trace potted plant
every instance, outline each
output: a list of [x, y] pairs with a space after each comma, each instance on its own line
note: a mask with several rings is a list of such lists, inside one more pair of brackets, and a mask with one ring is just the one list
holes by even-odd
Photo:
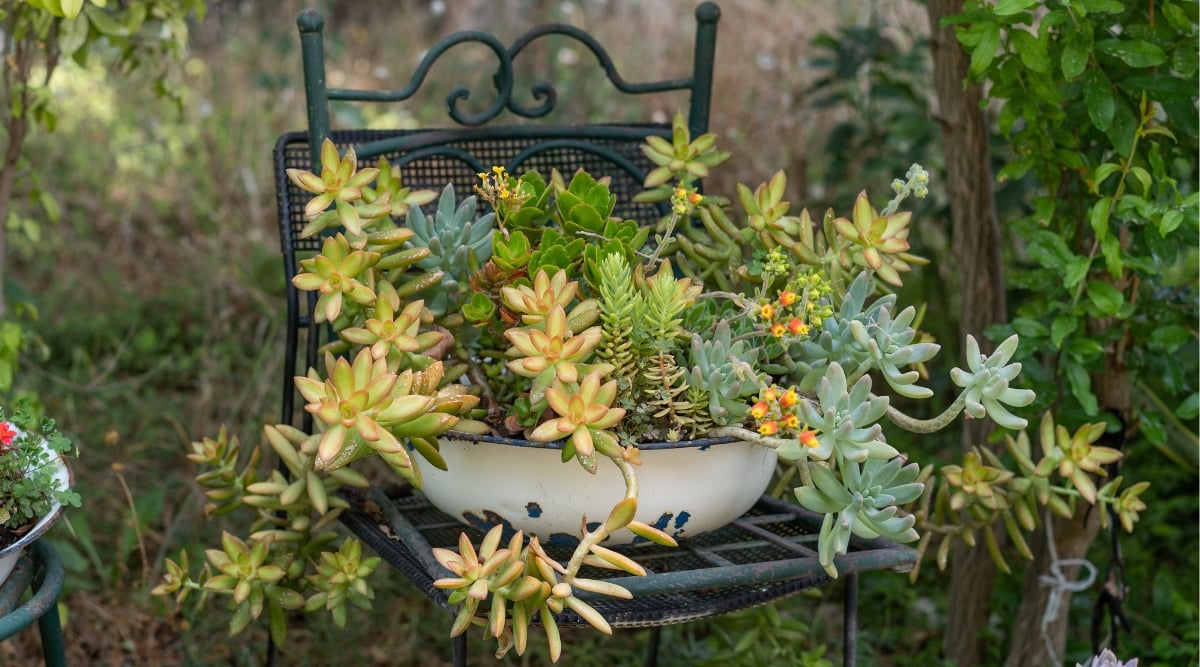
[[[317, 294], [314, 317], [335, 331], [322, 368], [295, 379], [316, 427], [309, 434], [286, 424], [265, 426], [263, 444], [246, 456], [227, 433], [192, 444], [213, 515], [251, 507], [256, 521], [245, 539], [226, 532], [195, 579], [185, 557], [168, 563], [158, 594], [231, 596], [235, 634], [267, 610], [274, 639], [284, 641], [286, 610], [328, 610], [344, 625], [348, 602], [367, 607], [373, 595], [367, 577], [379, 564], [351, 537], [337, 546], [332, 524], [347, 503], [337, 489], [368, 484], [351, 463], [375, 456], [455, 517], [495, 525], [478, 546], [464, 535], [457, 550], [435, 550], [448, 575], [437, 583], [461, 606], [451, 633], [484, 624], [503, 646], [524, 651], [532, 618], [541, 620], [556, 660], [562, 647], [552, 614], [569, 608], [606, 633], [609, 623], [575, 592], [629, 597], [624, 587], [578, 576], [584, 563], [644, 574], [640, 564], [611, 545], [640, 538], [667, 545], [737, 517], [760, 496], [780, 461], [801, 505], [825, 515], [818, 542], [820, 562], [832, 577], [852, 535], [915, 542], [914, 515], [900, 510], [925, 492], [921, 468], [889, 443], [881, 422], [919, 433], [943, 429], [964, 412], [1016, 430], [1027, 423], [1008, 409], [1029, 405], [1034, 393], [1014, 387], [1016, 335], [987, 356], [968, 338], [966, 364], [950, 373], [961, 392], [938, 417], [910, 418], [889, 397], [929, 398], [924, 369], [940, 348], [914, 330], [915, 308], [900, 308], [894, 290], [913, 266], [927, 261], [908, 253], [911, 215], [898, 208], [907, 197], [927, 194], [928, 173], [914, 164], [882, 210], [861, 193], [845, 218], [829, 212], [818, 225], [806, 210], [791, 215], [782, 171], [755, 189], [740, 185], [733, 200], [698, 192], [698, 181], [729, 158], [710, 133], [693, 139], [677, 116], [672, 141], [650, 136], [643, 150], [653, 164], [641, 202], [669, 202], [670, 213], [655, 230], [612, 216], [615, 200], [604, 179], [587, 174], [482, 172], [476, 192], [493, 211], [479, 216], [474, 197], [409, 191], [386, 159], [369, 168], [328, 142], [322, 147], [320, 173], [289, 170], [293, 182], [312, 194], [303, 235], [324, 235], [322, 252], [302, 261], [294, 286]], [[697, 498], [653, 497], [673, 484], [697, 497], [731, 491], [706, 518]], [[575, 545], [571, 559], [559, 563], [544, 552], [544, 542], [570, 538]], [[259, 470], [264, 452], [276, 454], [287, 472]], [[420, 209], [437, 198], [433, 214]]]
[[81, 499], [73, 489], [73, 477], [65, 459], [73, 450], [72, 442], [57, 430], [54, 419], [36, 417], [29, 405], [17, 404], [10, 415], [4, 408], [0, 408], [0, 585], [6, 580], [25, 549], [46, 532], [58, 519], [67, 505], [78, 507]]

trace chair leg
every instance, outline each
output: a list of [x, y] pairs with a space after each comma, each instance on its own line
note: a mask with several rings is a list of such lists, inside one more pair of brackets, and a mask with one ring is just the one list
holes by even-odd
[[650, 635], [646, 652], [645, 667], [656, 667], [661, 639], [662, 626], [656, 626], [650, 627]]
[[456, 636], [452, 639], [453, 651], [453, 667], [466, 667], [467, 647], [466, 634], [465, 632]]
[[857, 632], [857, 609], [858, 587], [858, 573], [852, 573], [847, 576], [845, 583], [844, 602], [844, 631], [843, 635], [844, 653], [843, 667], [856, 667], [857, 648], [856, 644]]
[[38, 623], [42, 643], [44, 660], [47, 667], [66, 667], [65, 647], [57, 605], [55, 604], [39, 618]]

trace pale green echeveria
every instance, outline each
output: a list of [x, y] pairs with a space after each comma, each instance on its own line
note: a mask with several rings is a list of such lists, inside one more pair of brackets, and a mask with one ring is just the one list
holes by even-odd
[[869, 459], [863, 464], [848, 462], [843, 465], [841, 480], [830, 467], [818, 464], [810, 466], [812, 484], [799, 487], [795, 491], [799, 503], [808, 510], [825, 514], [818, 540], [818, 559], [830, 576], [837, 577], [835, 557], [847, 553], [851, 535], [872, 539], [879, 537], [902, 543], [915, 541], [920, 538], [914, 527], [916, 518], [910, 514], [898, 515], [898, 507], [919, 499], [925, 486], [916, 481], [921, 468], [915, 463], [905, 465], [902, 457], [896, 457], [889, 460]]
[[690, 385], [704, 389], [709, 397], [709, 411], [714, 423], [721, 426], [737, 423], [746, 418], [750, 409], [745, 397], [755, 395], [767, 382], [767, 375], [756, 372], [745, 360], [754, 359], [756, 352], [743, 340], [733, 341], [731, 331], [726, 321], [720, 321], [709, 340], [694, 333], [688, 361], [692, 367], [687, 380]]
[[957, 367], [951, 370], [951, 380], [963, 390], [966, 414], [974, 418], [989, 417], [1000, 426], [1012, 430], [1020, 430], [1026, 427], [1028, 420], [1013, 415], [1006, 406], [1023, 407], [1032, 403], [1036, 395], [1032, 390], [1010, 388], [1009, 383], [1020, 373], [1021, 363], [1008, 363], [1019, 345], [1019, 336], [1014, 334], [1000, 344], [991, 356], [981, 354], [978, 342], [969, 334], [966, 341], [967, 372]]
[[436, 210], [432, 216], [426, 216], [419, 207], [412, 207], [405, 223], [413, 233], [412, 242], [415, 246], [429, 248], [429, 255], [416, 263], [416, 267], [431, 272], [440, 270], [443, 274], [442, 280], [422, 293], [428, 308], [437, 317], [456, 312], [464, 297], [470, 294], [468, 280], [491, 255], [491, 238], [494, 220], [494, 212], [477, 217], [476, 197], [470, 196], [458, 204], [453, 186], [449, 183], [440, 194]]
[[870, 459], [890, 459], [899, 455], [898, 451], [883, 439], [881, 427], [876, 423], [886, 412], [889, 402], [889, 398], [871, 395], [872, 380], [865, 374], [849, 389], [846, 376], [839, 363], [830, 363], [817, 388], [817, 401], [802, 400], [798, 405], [800, 418], [813, 430], [818, 431], [818, 445], [812, 448], [802, 447], [797, 443], [790, 443], [777, 449], [781, 457], [794, 460], [807, 456], [819, 460], [825, 460], [835, 454], [841, 459], [860, 462]]
[[938, 353], [940, 346], [933, 343], [912, 343], [917, 332], [910, 326], [915, 317], [916, 309], [910, 306], [899, 313], [894, 320], [891, 315], [891, 307], [879, 308], [875, 322], [864, 322], [856, 319], [850, 322], [850, 330], [855, 340], [867, 353], [888, 384], [896, 393], [911, 398], [922, 399], [932, 397], [932, 389], [916, 385], [921, 375], [915, 370], [901, 371], [900, 367], [907, 367], [928, 361]]

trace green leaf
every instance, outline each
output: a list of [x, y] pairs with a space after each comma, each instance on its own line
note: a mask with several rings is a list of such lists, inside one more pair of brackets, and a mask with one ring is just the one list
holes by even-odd
[[1115, 111], [1115, 101], [1111, 85], [1103, 73], [1093, 68], [1084, 75], [1084, 98], [1089, 117], [1095, 127], [1101, 130], [1107, 130], [1111, 125]]
[[971, 55], [970, 74], [979, 75], [988, 68], [994, 59], [1000, 43], [1000, 29], [995, 23], [987, 23], [980, 29], [979, 40], [972, 50]]
[[1008, 16], [1024, 10], [1036, 4], [1037, 0], [1000, 0], [993, 10], [994, 14], [1001, 16]]
[[1032, 34], [1022, 29], [1017, 28], [1010, 31], [1010, 39], [1022, 62], [1028, 69], [1040, 73], [1048, 73], [1052, 69], [1052, 64], [1046, 52], [1045, 43], [1040, 41]]
[[1183, 400], [1174, 413], [1179, 419], [1195, 419], [1200, 413], [1200, 393], [1194, 392]]
[[1152, 183], [1152, 179], [1149, 173], [1144, 167], [1134, 165], [1130, 168], [1130, 172], [1138, 181], [1142, 188], [1142, 194], [1145, 196], [1150, 196], [1150, 191]]
[[1159, 222], [1158, 229], [1161, 236], [1165, 236], [1179, 227], [1184, 220], [1184, 212], [1178, 209], [1172, 209], [1163, 215]]
[[1150, 442], [1160, 445], [1166, 443], [1166, 432], [1162, 415], [1158, 412], [1152, 410], [1146, 411], [1138, 410], [1140, 430]]
[[1095, 170], [1093, 177], [1093, 192], [1098, 191], [1103, 182], [1113, 173], [1120, 169], [1120, 165], [1112, 163], [1101, 163]]
[[1064, 314], [1055, 317], [1051, 325], [1051, 341], [1055, 349], [1062, 349], [1063, 340], [1074, 332], [1078, 324], [1078, 319], [1069, 315]]
[[1062, 73], [1067, 80], [1071, 80], [1082, 74], [1086, 67], [1088, 60], [1089, 52], [1077, 32], [1070, 32], [1065, 43], [1060, 62]]
[[1089, 417], [1098, 414], [1098, 407], [1096, 397], [1091, 393], [1089, 377], [1086, 370], [1079, 364], [1072, 362], [1064, 363], [1064, 369], [1072, 394]]
[[1117, 100], [1116, 107], [1112, 123], [1106, 132], [1113, 145], [1122, 156], [1128, 157], [1132, 151], [1136, 133], [1137, 120], [1130, 106], [1122, 100]]
[[1070, 289], [1079, 283], [1087, 274], [1091, 265], [1091, 258], [1080, 256], [1070, 260], [1066, 266], [1064, 274], [1064, 287]]
[[1103, 281], [1090, 281], [1087, 285], [1088, 293], [1091, 301], [1102, 314], [1111, 316], [1116, 314], [1119, 308], [1124, 302], [1124, 295], [1111, 284]]
[[1077, 0], [1071, 4], [1078, 9], [1084, 10], [1080, 13], [1118, 13], [1124, 11], [1124, 5], [1120, 2], [1116, 0]]
[[1101, 240], [1101, 252], [1105, 259], [1105, 264], [1106, 268], [1113, 277], [1119, 276], [1124, 267], [1124, 262], [1121, 256], [1121, 251], [1119, 239], [1116, 235], [1109, 235]]
[[84, 0], [61, 0], [61, 6], [64, 16], [68, 19], [75, 19], [83, 9]]
[[1034, 338], [1047, 336], [1049, 332], [1045, 326], [1040, 321], [1025, 317], [1019, 317], [1013, 320], [1012, 324], [1014, 331], [1023, 338]]
[[1110, 209], [1112, 200], [1106, 197], [1096, 201], [1093, 205], [1089, 212], [1089, 223], [1097, 239], [1103, 240], [1108, 234], [1108, 225]]
[[1151, 350], [1173, 353], [1192, 337], [1186, 328], [1177, 324], [1156, 327], [1148, 339], [1148, 345]]
[[1107, 39], [1095, 43], [1096, 50], [1106, 55], [1120, 60], [1129, 66], [1139, 68], [1156, 66], [1165, 62], [1166, 56], [1162, 49], [1152, 43], [1142, 40]]
[[1196, 89], [1194, 77], [1189, 80], [1158, 73], [1153, 75], [1137, 75], [1126, 77], [1117, 84], [1136, 98], [1141, 98], [1143, 91], [1149, 99], [1162, 102], [1175, 101], [1189, 101], [1195, 97]]

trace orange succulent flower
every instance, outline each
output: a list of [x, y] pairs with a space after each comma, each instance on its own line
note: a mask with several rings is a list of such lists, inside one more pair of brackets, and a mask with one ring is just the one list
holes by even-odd
[[809, 329], [808, 325], [798, 318], [792, 318], [787, 324], [787, 330], [794, 335], [804, 335], [808, 333]]

